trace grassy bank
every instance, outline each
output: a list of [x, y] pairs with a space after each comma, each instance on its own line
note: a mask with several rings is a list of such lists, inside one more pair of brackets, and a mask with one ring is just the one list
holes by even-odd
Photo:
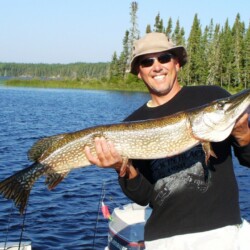
[[19, 87], [25, 87], [48, 88], [54, 88], [77, 89], [81, 89], [102, 90], [125, 91], [132, 91], [137, 92], [135, 91], [143, 92], [147, 91], [147, 90], [142, 82], [128, 83], [124, 83], [120, 82], [114, 83], [105, 81], [97, 80], [87, 80], [83, 81], [73, 80], [42, 80], [34, 79], [28, 80], [16, 79], [12, 79], [4, 82], [5, 87], [6, 86]]
[[[18, 87], [22, 87], [45, 88], [54, 88], [75, 89], [79, 89], [100, 90], [121, 91], [144, 92], [148, 92], [147, 88], [146, 88], [144, 83], [140, 80], [134, 78], [126, 80], [127, 82], [119, 80], [108, 81], [106, 80], [83, 80], [85, 81], [79, 80], [48, 80], [32, 79], [30, 80], [20, 79], [3, 80], [5, 86]], [[239, 88], [234, 88], [224, 88], [232, 94], [234, 94], [243, 90]]]

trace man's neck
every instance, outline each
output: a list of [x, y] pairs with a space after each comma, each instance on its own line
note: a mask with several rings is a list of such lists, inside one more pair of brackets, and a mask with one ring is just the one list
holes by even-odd
[[156, 107], [164, 104], [171, 100], [181, 89], [182, 87], [178, 84], [176, 85], [172, 88], [170, 92], [165, 95], [157, 95], [151, 94], [151, 99], [148, 103], [148, 106], [151, 107]]

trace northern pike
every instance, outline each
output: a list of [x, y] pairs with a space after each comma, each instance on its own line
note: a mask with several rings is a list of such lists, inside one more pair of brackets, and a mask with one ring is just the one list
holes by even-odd
[[237, 94], [217, 100], [202, 106], [168, 116], [162, 118], [97, 126], [70, 133], [66, 133], [48, 137], [38, 140], [31, 148], [28, 152], [28, 158], [35, 163], [0, 182], [0, 192], [5, 198], [13, 200], [22, 215], [27, 205], [27, 201], [32, 187], [35, 181], [43, 175], [46, 175], [46, 183], [49, 189], [53, 188], [62, 181], [71, 170], [75, 168], [85, 167], [92, 164], [87, 160], [84, 151], [85, 146], [89, 146], [95, 156], [94, 138], [99, 137], [103, 137], [107, 140], [112, 142], [119, 153], [126, 159], [154, 159], [168, 157], [181, 153], [201, 143], [208, 159], [213, 153], [210, 147], [210, 142], [217, 142], [225, 140], [230, 134], [238, 118], [243, 114], [250, 104], [250, 88]]

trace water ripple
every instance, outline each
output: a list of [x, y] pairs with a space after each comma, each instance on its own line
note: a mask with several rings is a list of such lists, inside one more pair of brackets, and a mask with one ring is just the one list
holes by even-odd
[[[137, 93], [125, 93], [102, 91], [51, 90], [35, 89], [7, 88], [1, 87], [0, 92], [1, 107], [0, 112], [0, 180], [25, 167], [30, 164], [27, 158], [27, 151], [35, 141], [43, 137], [60, 133], [73, 131], [103, 123], [111, 123], [120, 121], [147, 100], [148, 95]], [[32, 240], [33, 250], [47, 249], [55, 250], [70, 249], [74, 250], [91, 249], [103, 249], [107, 244], [107, 233], [108, 221], [102, 217], [100, 210], [98, 210], [102, 193], [105, 189], [105, 202], [111, 210], [116, 207], [127, 203], [128, 199], [124, 196], [117, 182], [117, 174], [111, 169], [105, 170], [93, 166], [72, 171], [54, 190], [48, 191], [44, 183], [45, 179], [41, 178], [36, 182], [30, 194], [29, 203], [25, 219], [25, 225], [23, 235], [23, 240]], [[19, 241], [22, 229], [23, 219], [11, 202], [0, 196], [0, 241], [5, 241], [6, 237], [8, 241]], [[235, 162], [240, 191], [240, 203], [243, 216], [250, 221], [250, 203], [249, 199], [250, 181], [250, 170], [239, 166]]]

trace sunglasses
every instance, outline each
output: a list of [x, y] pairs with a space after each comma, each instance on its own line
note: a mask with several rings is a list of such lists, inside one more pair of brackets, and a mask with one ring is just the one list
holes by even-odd
[[157, 57], [150, 58], [146, 58], [140, 61], [140, 66], [144, 68], [145, 67], [150, 67], [155, 63], [153, 62], [157, 59], [159, 63], [163, 64], [166, 63], [170, 62], [173, 56], [171, 54], [167, 53], [163, 54]]

